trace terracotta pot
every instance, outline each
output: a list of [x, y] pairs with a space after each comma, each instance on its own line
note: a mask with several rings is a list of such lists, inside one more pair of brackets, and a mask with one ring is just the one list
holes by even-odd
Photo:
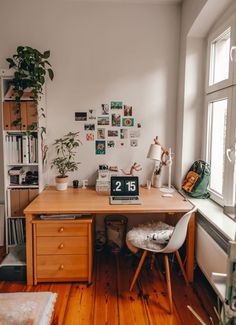
[[67, 190], [68, 184], [68, 176], [62, 177], [57, 176], [55, 179], [56, 179], [56, 189], [60, 191]]

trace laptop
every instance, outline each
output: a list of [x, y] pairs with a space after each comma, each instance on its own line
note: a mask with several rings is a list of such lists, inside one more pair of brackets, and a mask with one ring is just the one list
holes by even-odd
[[138, 177], [136, 176], [112, 176], [111, 179], [111, 187], [110, 200], [110, 204], [142, 204], [142, 203], [139, 197], [139, 188]]

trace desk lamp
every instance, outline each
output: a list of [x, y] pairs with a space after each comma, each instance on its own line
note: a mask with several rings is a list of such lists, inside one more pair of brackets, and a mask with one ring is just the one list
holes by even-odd
[[155, 164], [154, 163], [154, 168], [152, 176], [152, 185], [154, 185], [153, 181], [154, 177], [154, 175], [158, 175], [160, 171], [161, 165], [162, 148], [158, 140], [158, 138], [157, 136], [155, 140], [154, 138], [154, 143], [150, 145], [149, 152], [148, 150], [147, 158], [154, 160]]
[[173, 159], [173, 153], [171, 152], [171, 148], [169, 148], [169, 149], [165, 151], [166, 155], [167, 155], [167, 159], [164, 164], [165, 165], [168, 167], [168, 186], [166, 187], [162, 187], [161, 186], [160, 191], [166, 193], [171, 193], [175, 192], [175, 189], [171, 187], [171, 171]]

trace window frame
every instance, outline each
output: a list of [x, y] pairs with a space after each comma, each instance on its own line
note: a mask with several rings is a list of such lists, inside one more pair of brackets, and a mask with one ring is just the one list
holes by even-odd
[[[211, 153], [211, 147], [210, 143], [211, 139], [211, 119], [209, 107], [211, 103], [225, 99], [227, 99], [227, 123], [226, 134], [225, 147], [227, 150], [231, 137], [230, 130], [231, 128], [227, 127], [231, 124], [232, 116], [232, 88], [226, 88], [210, 94], [206, 95], [205, 105], [206, 109], [206, 126], [205, 131], [206, 129], [205, 135], [206, 137], [204, 153], [205, 151], [205, 159], [210, 165], [211, 163], [210, 159]], [[231, 183], [230, 179], [231, 169], [229, 165], [231, 165], [228, 160], [225, 153], [224, 164], [224, 176], [223, 181], [222, 196], [218, 193], [209, 187], [209, 191], [211, 194], [211, 198], [215, 201], [222, 206], [225, 205], [225, 196], [229, 196], [227, 188], [229, 183]]]
[[[209, 162], [210, 139], [209, 134], [210, 123], [209, 116], [209, 103], [226, 98], [228, 99], [227, 106], [227, 116], [226, 133], [225, 148], [223, 186], [222, 196], [210, 189], [208, 190], [211, 194], [211, 199], [222, 206], [230, 207], [235, 204], [236, 196], [236, 192], [235, 169], [236, 171], [235, 156], [236, 130], [236, 58], [232, 62], [229, 58], [229, 78], [216, 83], [212, 85], [209, 85], [211, 68], [210, 65], [212, 43], [220, 37], [229, 27], [231, 28], [230, 47], [230, 52], [233, 45], [236, 45], [236, 12], [230, 18], [225, 21], [222, 25], [212, 31], [209, 35], [207, 41], [206, 77], [205, 82], [205, 115], [204, 119], [205, 121], [204, 130], [205, 140], [203, 144], [204, 159]], [[226, 154], [227, 149], [231, 149], [234, 154], [231, 154], [232, 162], [229, 161]]]
[[211, 56], [211, 48], [212, 50], [211, 44], [219, 38], [226, 30], [230, 28], [231, 29], [230, 46], [230, 50], [235, 43], [236, 45], [235, 39], [236, 41], [236, 13], [235, 13], [224, 23], [219, 27], [212, 32], [208, 37], [207, 46], [207, 66], [205, 86], [205, 90], [207, 94], [227, 87], [233, 84], [234, 81], [236, 81], [236, 73], [234, 73], [234, 65], [236, 64], [229, 59], [229, 75], [228, 79], [223, 80], [212, 85], [209, 85], [211, 66], [210, 62]]

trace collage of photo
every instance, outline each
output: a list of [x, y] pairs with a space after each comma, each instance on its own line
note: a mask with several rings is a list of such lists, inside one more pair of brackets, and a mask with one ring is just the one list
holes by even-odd
[[138, 147], [138, 138], [140, 138], [141, 132], [141, 123], [136, 123], [133, 114], [133, 107], [125, 104], [121, 101], [111, 101], [108, 105], [108, 103], [101, 104], [100, 109], [90, 109], [87, 111], [75, 112], [75, 121], [83, 122], [83, 130], [85, 133], [85, 137], [86, 141], [93, 141], [95, 144], [95, 155], [105, 155], [108, 149], [131, 147]]

